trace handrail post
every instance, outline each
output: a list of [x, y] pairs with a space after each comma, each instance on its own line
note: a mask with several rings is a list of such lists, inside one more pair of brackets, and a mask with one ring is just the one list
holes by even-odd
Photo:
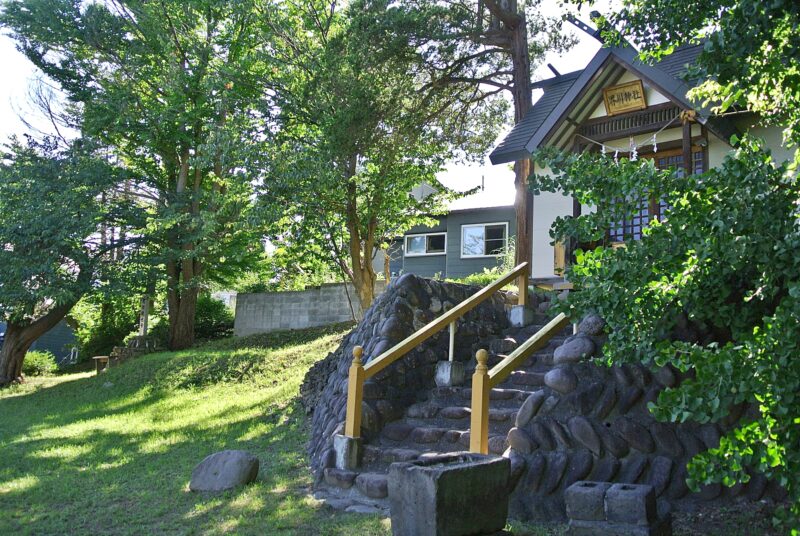
[[454, 321], [449, 324], [449, 349], [448, 360], [453, 363], [454, 360], [455, 335], [456, 333], [456, 322]]
[[349, 371], [347, 402], [345, 430], [345, 435], [352, 438], [359, 438], [361, 425], [361, 408], [363, 396], [363, 386], [365, 379], [365, 373], [362, 363], [363, 349], [360, 345], [353, 348], [353, 359]]
[[528, 285], [530, 269], [528, 265], [522, 272], [519, 276], [517, 281], [518, 289], [518, 305], [524, 307], [528, 306]]
[[472, 379], [472, 392], [470, 438], [470, 451], [474, 453], [488, 454], [489, 407], [490, 385], [490, 379], [488, 373], [488, 352], [482, 348], [476, 353], [477, 366]]

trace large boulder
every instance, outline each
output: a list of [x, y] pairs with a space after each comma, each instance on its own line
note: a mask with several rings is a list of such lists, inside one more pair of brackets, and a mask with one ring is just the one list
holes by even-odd
[[259, 460], [254, 456], [244, 451], [238, 450], [226, 450], [209, 455], [194, 468], [189, 486], [191, 491], [221, 491], [234, 488], [238, 486], [248, 484], [256, 479], [259, 469]]
[[556, 365], [568, 363], [574, 363], [593, 355], [596, 349], [594, 341], [587, 336], [583, 335], [579, 335], [571, 338], [554, 351], [554, 358], [553, 360]]

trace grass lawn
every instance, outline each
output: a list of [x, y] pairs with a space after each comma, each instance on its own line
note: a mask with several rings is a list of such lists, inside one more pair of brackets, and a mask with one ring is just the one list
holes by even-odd
[[[389, 534], [387, 523], [376, 517], [334, 513], [307, 496], [310, 480], [304, 457], [307, 422], [297, 401], [298, 388], [306, 368], [335, 348], [349, 326], [249, 338], [246, 342], [223, 341], [185, 352], [151, 354], [126, 363], [99, 376], [86, 372], [33, 380], [0, 393], [0, 454], [0, 534], [377, 534]], [[227, 448], [245, 449], [259, 457], [262, 466], [256, 484], [220, 495], [199, 495], [188, 491], [188, 479], [194, 465], [208, 454]]]
[[[389, 521], [378, 517], [334, 512], [309, 496], [311, 482], [304, 451], [309, 425], [297, 399], [300, 382], [309, 366], [335, 349], [350, 326], [337, 326], [216, 342], [184, 352], [151, 354], [128, 362], [96, 377], [93, 372], [80, 372], [42, 378], [0, 392], [0, 535], [165, 534], [352, 535], [390, 535]], [[208, 454], [225, 449], [244, 449], [261, 459], [259, 478], [253, 485], [214, 496], [188, 492], [188, 478], [194, 466]], [[562, 535], [564, 527], [538, 527], [515, 523], [510, 527], [515, 535]], [[738, 520], [731, 528], [753, 527]], [[723, 528], [725, 536], [740, 532]]]

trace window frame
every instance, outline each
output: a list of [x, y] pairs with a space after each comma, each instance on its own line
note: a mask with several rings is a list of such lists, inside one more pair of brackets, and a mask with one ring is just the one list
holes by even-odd
[[[509, 235], [509, 221], [503, 222], [473, 223], [461, 224], [461, 241], [459, 250], [461, 259], [497, 258], [503, 255], [507, 252]], [[464, 231], [466, 227], [484, 227], [484, 252], [485, 250], [485, 228], [489, 226], [498, 226], [500, 225], [504, 226], [504, 237], [503, 252], [495, 254], [471, 255], [464, 255]]]
[[[417, 257], [438, 256], [447, 255], [447, 231], [441, 231], [439, 232], [405, 234], [403, 238], [403, 251], [404, 257]], [[422, 253], [410, 253], [408, 250], [408, 239], [416, 237], [426, 237], [425, 244], [426, 252]], [[426, 239], [430, 236], [444, 236], [444, 250], [439, 252], [427, 252], [428, 240]]]

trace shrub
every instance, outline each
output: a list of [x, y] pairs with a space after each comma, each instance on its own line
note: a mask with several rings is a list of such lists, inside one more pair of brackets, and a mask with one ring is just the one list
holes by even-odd
[[213, 340], [228, 337], [233, 334], [234, 316], [228, 307], [221, 301], [213, 298], [209, 295], [205, 294], [201, 294], [198, 299], [195, 316], [195, 335], [197, 339], [204, 340]]
[[50, 375], [56, 372], [58, 368], [55, 356], [50, 351], [28, 351], [24, 359], [22, 369], [22, 373], [26, 376], [41, 376]]
[[604, 208], [575, 218], [559, 218], [552, 233], [558, 238], [576, 238], [579, 244], [601, 240], [606, 230], [640, 210], [640, 198], [659, 199], [668, 209], [663, 217], [647, 226], [640, 240], [626, 242], [627, 248], [603, 248], [577, 252], [569, 277], [581, 290], [555, 306], [575, 318], [592, 311], [604, 317], [611, 329], [603, 356], [608, 363], [637, 361], [647, 365], [671, 366], [693, 375], [676, 387], [666, 389], [649, 405], [651, 413], [661, 421], [708, 423], [728, 419], [732, 408], [750, 407], [747, 417], [720, 439], [720, 445], [696, 456], [689, 465], [689, 486], [696, 490], [702, 484], [722, 483], [727, 486], [749, 481], [754, 470], [787, 487], [794, 526], [800, 523], [800, 364], [800, 329], [800, 238], [797, 177], [785, 164], [777, 165], [760, 144], [745, 139], [721, 166], [702, 175], [684, 176], [671, 170], [657, 170], [651, 161], [632, 162], [621, 158], [617, 164], [597, 154], [570, 155], [544, 151], [537, 155], [537, 163], [554, 171], [552, 175], [536, 177], [532, 184], [541, 190], [569, 192], [583, 203]]
[[81, 359], [87, 359], [95, 355], [108, 355], [114, 347], [122, 345], [125, 338], [137, 325], [139, 308], [138, 299], [131, 297], [114, 297], [104, 304], [100, 302], [100, 298], [93, 298], [81, 301], [73, 309], [70, 314], [71, 319], [77, 324], [76, 335], [79, 342]]

